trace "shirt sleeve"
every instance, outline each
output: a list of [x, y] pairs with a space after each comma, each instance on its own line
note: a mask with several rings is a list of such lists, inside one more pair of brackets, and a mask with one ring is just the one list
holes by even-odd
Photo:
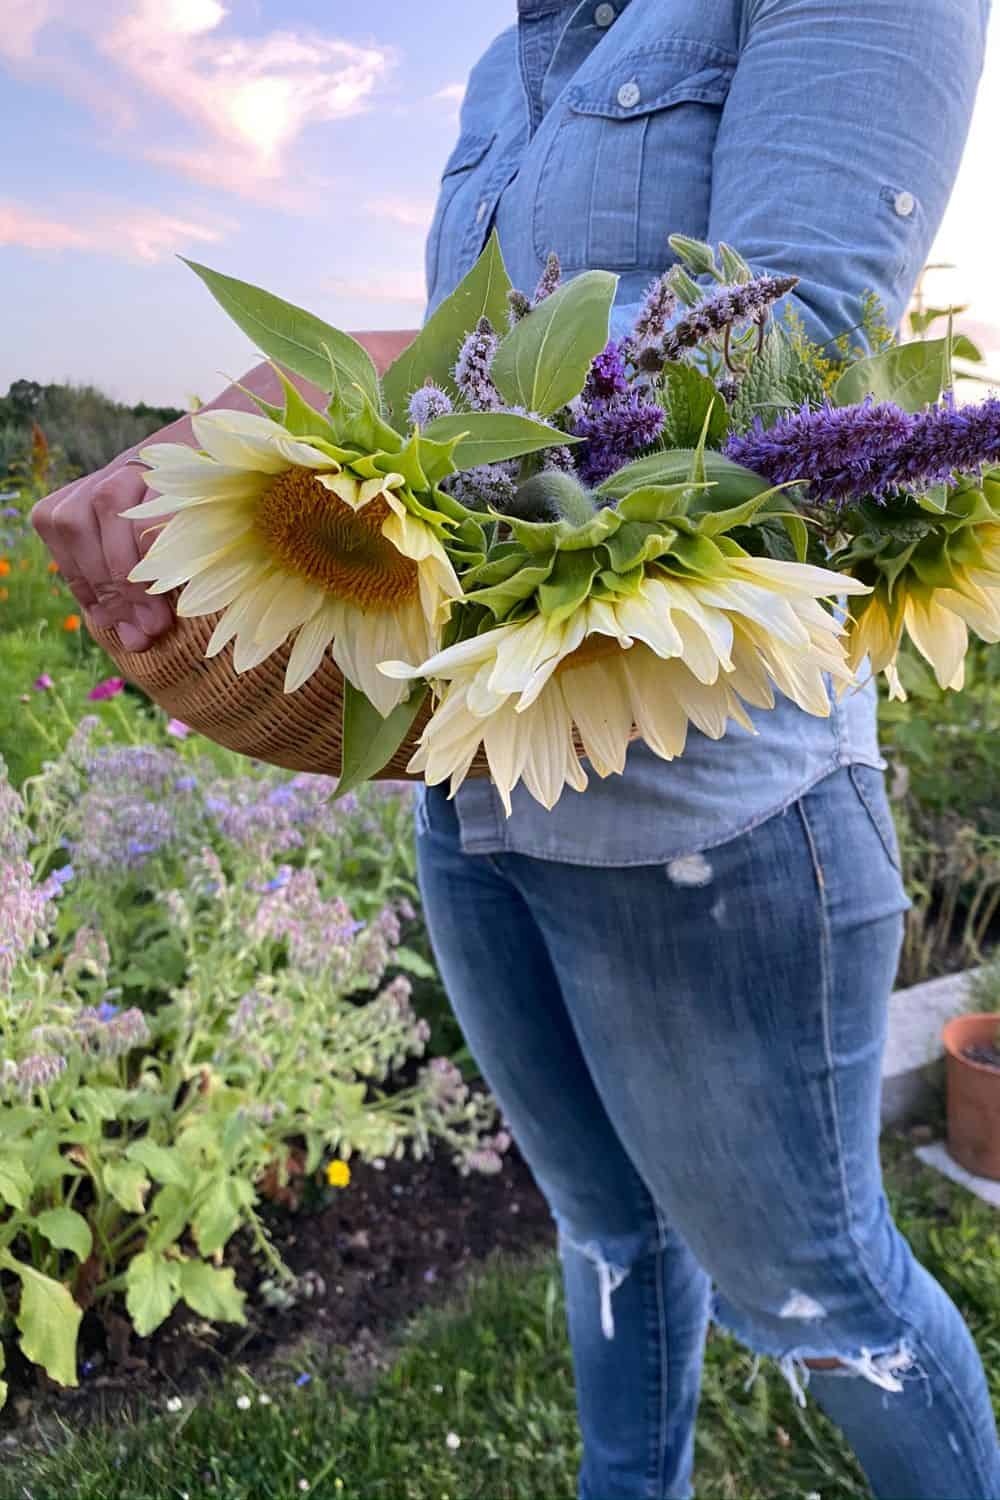
[[[722, 116], [713, 159], [709, 242], [727, 241], [758, 270], [799, 275], [795, 299], [810, 334], [822, 342], [858, 324], [864, 291], [877, 294], [893, 327], [899, 321], [941, 222], [959, 169], [983, 64], [989, 0], [837, 0], [748, 0], [744, 45]], [[636, 305], [616, 307], [612, 331], [618, 336], [635, 317]]]

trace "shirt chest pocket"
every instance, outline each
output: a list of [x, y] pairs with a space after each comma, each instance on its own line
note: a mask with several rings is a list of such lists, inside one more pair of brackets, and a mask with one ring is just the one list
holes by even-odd
[[429, 295], [433, 300], [439, 276], [448, 272], [448, 267], [442, 264], [441, 248], [446, 236], [456, 252], [462, 237], [456, 228], [461, 222], [456, 212], [456, 200], [475, 190], [475, 184], [482, 176], [478, 171], [496, 138], [496, 134], [482, 134], [463, 132], [445, 165], [435, 211], [426, 242], [426, 278]]
[[666, 236], [677, 231], [704, 238], [708, 226], [712, 155], [722, 109], [735, 71], [735, 57], [710, 45], [677, 39], [619, 60], [614, 70], [569, 88], [535, 138], [542, 153], [534, 210], [534, 248], [539, 258], [556, 249], [566, 269], [659, 270], [670, 258]]

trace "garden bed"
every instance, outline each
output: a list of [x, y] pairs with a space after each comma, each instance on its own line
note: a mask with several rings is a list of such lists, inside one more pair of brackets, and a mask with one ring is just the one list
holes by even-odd
[[297, 1212], [279, 1206], [267, 1215], [272, 1243], [297, 1279], [292, 1305], [276, 1307], [266, 1293], [267, 1272], [251, 1251], [249, 1236], [237, 1236], [226, 1255], [247, 1294], [247, 1326], [210, 1325], [182, 1306], [149, 1339], [134, 1338], [124, 1317], [88, 1312], [80, 1334], [81, 1386], [63, 1391], [11, 1348], [7, 1373], [12, 1395], [0, 1417], [0, 1430], [21, 1430], [26, 1415], [60, 1414], [80, 1428], [91, 1412], [114, 1413], [194, 1389], [235, 1364], [262, 1366], [289, 1353], [305, 1338], [313, 1345], [355, 1348], [362, 1357], [421, 1307], [440, 1304], [470, 1268], [497, 1251], [517, 1255], [551, 1243], [554, 1235], [546, 1204], [515, 1147], [509, 1150], [502, 1173], [461, 1177], [445, 1153], [423, 1161], [389, 1160], [383, 1167], [357, 1162], [350, 1185], [329, 1201], [329, 1192], [309, 1182]]

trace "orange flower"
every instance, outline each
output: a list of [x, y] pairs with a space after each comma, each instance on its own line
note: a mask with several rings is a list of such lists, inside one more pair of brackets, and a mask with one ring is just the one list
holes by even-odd
[[66, 616], [62, 623], [63, 630], [67, 632], [75, 632], [79, 630], [81, 625], [81, 617], [77, 614], [73, 613]]
[[9, 575], [11, 571], [11, 563], [6, 559], [0, 558], [0, 577], [5, 577]]
[[50, 561], [48, 565], [48, 571], [51, 575], [59, 572], [59, 565], [54, 561]]
[[0, 587], [0, 602], [6, 602], [9, 597], [9, 590], [5, 587]]

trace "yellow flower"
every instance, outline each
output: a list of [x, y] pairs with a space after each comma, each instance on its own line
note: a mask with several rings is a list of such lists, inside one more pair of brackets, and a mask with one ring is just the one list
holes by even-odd
[[891, 582], [882, 574], [871, 597], [855, 607], [848, 651], [849, 662], [856, 672], [867, 655], [875, 673], [885, 672], [892, 698], [906, 700], [895, 664], [904, 632], [932, 668], [940, 688], [960, 691], [964, 684], [969, 626], [987, 643], [1000, 642], [1000, 524], [973, 525], [956, 533], [945, 550], [938, 540], [926, 559], [918, 556]]
[[617, 598], [589, 598], [567, 616], [536, 614], [461, 642], [415, 667], [388, 661], [382, 669], [398, 678], [429, 677], [442, 695], [408, 767], [433, 785], [449, 779], [453, 796], [481, 745], [509, 816], [511, 790], [521, 780], [538, 802], [551, 809], [566, 785], [583, 791], [588, 781], [573, 739], [576, 734], [591, 766], [600, 777], [622, 772], [633, 725], [655, 753], [668, 761], [684, 752], [689, 722], [711, 738], [721, 738], [730, 719], [754, 733], [744, 705], [773, 708], [775, 686], [810, 713], [826, 717], [831, 707], [824, 672], [845, 688], [852, 680], [840, 639], [844, 627], [817, 602], [823, 596], [865, 591], [864, 585], [819, 568], [738, 554], [724, 558], [724, 572], [703, 579], [651, 567], [633, 592]]
[[325, 1176], [330, 1187], [345, 1188], [351, 1183], [351, 1169], [346, 1161], [336, 1159], [327, 1164]]
[[196, 414], [191, 421], [201, 451], [177, 444], [154, 444], [139, 455], [150, 466], [145, 482], [159, 494], [124, 513], [134, 519], [172, 516], [129, 579], [149, 583], [152, 594], [185, 585], [176, 605], [182, 617], [223, 611], [206, 650], [210, 657], [234, 640], [233, 664], [237, 673], [251, 670], [296, 633], [286, 672], [285, 692], [295, 691], [318, 670], [328, 650], [345, 676], [386, 716], [409, 690], [378, 673], [376, 662], [394, 654], [422, 658], [438, 648], [440, 627], [462, 589], [435, 529], [403, 503], [404, 477], [392, 472], [364, 476], [330, 454], [320, 439], [297, 438], [270, 418], [233, 410]]

